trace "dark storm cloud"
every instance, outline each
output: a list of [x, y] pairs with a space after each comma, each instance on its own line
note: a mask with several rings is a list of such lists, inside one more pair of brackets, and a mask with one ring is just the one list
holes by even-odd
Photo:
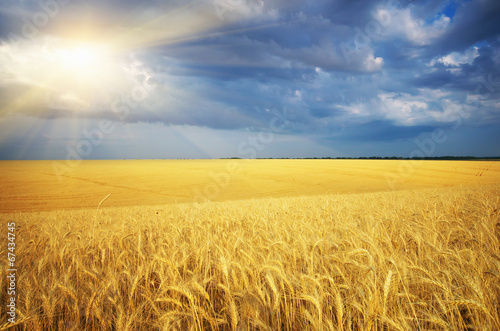
[[417, 137], [423, 133], [431, 132], [437, 127], [431, 126], [424, 126], [422, 125], [409, 127], [399, 126], [394, 126], [391, 121], [383, 120], [377, 120], [351, 127], [343, 130], [346, 133], [340, 132], [342, 138], [340, 139], [354, 141], [364, 141], [366, 140], [373, 141], [409, 140]]
[[415, 79], [409, 81], [409, 84], [421, 87], [442, 88], [444, 87], [456, 92], [462, 92], [465, 94], [475, 94], [477, 87], [482, 85], [480, 90], [482, 94], [489, 93], [490, 97], [495, 98], [500, 97], [500, 91], [499, 87], [500, 79], [500, 44], [499, 40], [494, 40], [489, 44], [478, 47], [478, 56], [470, 63], [465, 63], [455, 66], [446, 65], [442, 63], [436, 63], [433, 67], [436, 71], [422, 75]]
[[489, 0], [485, 1], [470, 1], [458, 2], [459, 4], [453, 22], [448, 30], [436, 42], [430, 49], [433, 54], [448, 53], [455, 51], [462, 51], [476, 43], [484, 41], [492, 41], [498, 38], [500, 30], [500, 2], [495, 0]]

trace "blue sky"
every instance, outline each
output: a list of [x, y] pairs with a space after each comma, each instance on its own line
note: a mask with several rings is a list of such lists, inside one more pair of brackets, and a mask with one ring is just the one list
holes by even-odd
[[401, 1], [253, 0], [151, 1], [5, 0], [0, 3], [0, 159], [105, 159], [146, 158], [290, 157], [427, 156], [456, 155], [499, 156], [500, 150], [500, 2], [492, 0], [448, 1]]

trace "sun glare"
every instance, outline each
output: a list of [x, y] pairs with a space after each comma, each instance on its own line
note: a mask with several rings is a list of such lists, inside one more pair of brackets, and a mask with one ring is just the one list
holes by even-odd
[[[103, 104], [111, 100], [116, 90], [120, 90], [127, 83], [120, 60], [112, 49], [105, 44], [91, 43], [47, 38], [39, 41], [35, 41], [30, 44], [15, 45], [17, 49], [16, 56], [7, 64], [13, 77], [19, 81], [32, 87], [18, 98], [19, 102], [18, 108], [32, 108], [32, 104], [43, 105], [54, 109], [87, 110], [97, 104]], [[11, 104], [9, 109], [16, 108]]]
[[55, 50], [57, 61], [61, 69], [69, 71], [78, 76], [82, 75], [84, 76], [101, 72], [110, 64], [110, 59], [109, 52], [103, 46], [89, 45], [77, 45], [79, 46], [65, 47]]

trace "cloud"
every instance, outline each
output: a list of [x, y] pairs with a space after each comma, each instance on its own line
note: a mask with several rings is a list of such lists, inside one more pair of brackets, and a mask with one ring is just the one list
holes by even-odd
[[448, 67], [452, 66], [457, 67], [463, 64], [471, 64], [479, 55], [478, 47], [473, 47], [462, 53], [457, 52], [453, 52], [445, 56], [441, 57], [436, 60], [431, 61], [430, 65], [434, 65], [437, 61], [441, 63]]
[[[35, 119], [58, 120], [68, 119], [93, 120], [108, 118], [135, 128], [143, 134], [147, 125], [185, 126], [191, 129], [248, 132], [267, 130], [273, 111], [287, 109], [293, 114], [285, 130], [289, 136], [306, 137], [314, 135], [327, 142], [334, 138], [344, 141], [406, 139], [436, 126], [448, 127], [461, 118], [463, 127], [500, 123], [500, 86], [496, 85], [500, 78], [500, 6], [493, 0], [448, 2], [387, 1], [211, 0], [186, 3], [178, 0], [162, 1], [72, 1], [63, 6], [44, 25], [36, 26], [37, 32], [28, 38], [21, 32], [39, 11], [45, 12], [38, 1], [6, 0], [0, 3], [0, 118], [9, 118], [23, 114]], [[92, 63], [67, 42], [71, 40], [110, 46], [110, 51]]]
[[367, 48], [360, 52], [356, 52], [350, 55], [346, 58], [340, 50], [336, 50], [331, 43], [324, 43], [319, 45], [312, 45], [312, 46], [299, 49], [278, 49], [276, 53], [287, 59], [292, 59], [299, 62], [301, 65], [309, 67], [318, 67], [327, 71], [339, 71], [372, 72], [379, 71], [382, 69], [384, 61], [382, 57], [375, 57], [372, 49]]
[[10, 98], [0, 100], [0, 107], [3, 113], [28, 113], [34, 116], [45, 116], [49, 113], [70, 116], [76, 112], [81, 112], [91, 116], [99, 116], [94, 113], [102, 109], [101, 105], [110, 104], [118, 93], [131, 90], [134, 86], [139, 84], [137, 71], [133, 71], [134, 65], [129, 63], [124, 68], [116, 55], [96, 47], [90, 48], [86, 45], [76, 46], [52, 37], [44, 37], [26, 41], [22, 40], [0, 43], [0, 85], [10, 94]]
[[[279, 13], [277, 9], [266, 6], [266, 2], [259, 0], [214, 0], [213, 3], [214, 8], [218, 16], [221, 20], [234, 22], [244, 20], [273, 20], [279, 18]], [[273, 2], [267, 0], [267, 4]]]
[[[394, 9], [391, 14], [391, 21], [387, 28], [387, 33], [383, 36], [386, 38], [398, 37], [408, 41], [414, 45], [421, 46], [429, 45], [436, 39], [444, 34], [449, 26], [450, 22], [450, 18], [444, 15], [441, 15], [434, 19], [432, 23], [428, 23], [424, 19], [413, 16], [411, 8], [406, 8], [398, 9]], [[379, 12], [374, 15], [376, 17], [381, 14]]]
[[500, 2], [493, 0], [482, 0], [480, 1], [464, 1], [459, 3], [455, 16], [452, 23], [446, 31], [436, 42], [433, 48], [433, 52], [446, 53], [456, 51], [460, 52], [482, 41], [490, 41], [497, 38], [500, 28], [500, 22], [497, 17], [500, 13]]
[[376, 97], [364, 102], [356, 102], [344, 105], [340, 104], [336, 106], [344, 112], [341, 115], [343, 123], [359, 124], [382, 120], [391, 122], [394, 126], [407, 127], [417, 126], [454, 125], [458, 123], [462, 124], [466, 121], [486, 124], [486, 122], [480, 118], [484, 117], [484, 113], [479, 117], [475, 114], [482, 105], [477, 103], [474, 97], [470, 96], [466, 103], [456, 100], [452, 92], [435, 89], [420, 88], [415, 94], [390, 92], [391, 93], [379, 93]]

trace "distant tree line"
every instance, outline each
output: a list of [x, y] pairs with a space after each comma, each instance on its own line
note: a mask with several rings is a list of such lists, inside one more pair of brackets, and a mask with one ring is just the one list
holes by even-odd
[[[368, 157], [317, 157], [295, 158], [288, 158], [284, 157], [280, 158], [270, 158], [272, 157], [264, 158], [256, 158], [259, 159], [320, 159], [326, 159], [349, 160], [496, 160], [500, 161], [500, 156], [494, 157], [485, 157], [463, 156], [447, 156], [425, 157], [413, 157], [411, 158], [407, 157], [387, 156], [383, 157], [375, 156]], [[238, 157], [230, 157], [228, 158], [222, 158], [225, 159], [242, 159]]]

